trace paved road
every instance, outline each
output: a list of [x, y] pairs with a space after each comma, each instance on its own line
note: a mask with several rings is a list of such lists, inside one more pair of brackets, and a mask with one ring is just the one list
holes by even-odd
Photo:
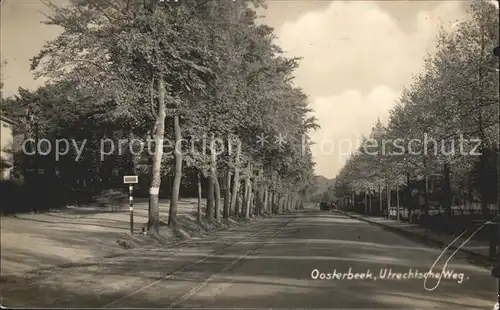
[[[450, 308], [466, 308], [491, 309], [496, 299], [496, 280], [490, 276], [489, 270], [469, 264], [466, 258], [457, 253], [448, 263], [447, 269], [456, 279], [441, 279], [439, 286], [431, 291], [424, 290], [424, 281], [420, 279], [387, 279], [390, 268], [392, 273], [427, 272], [441, 252], [413, 242], [374, 226], [339, 215], [326, 212], [308, 211], [285, 216], [271, 218], [220, 233], [208, 239], [190, 241], [182, 245], [146, 253], [137, 251], [123, 257], [91, 262], [42, 274], [34, 278], [35, 283], [30, 285], [11, 282], [2, 283], [3, 306], [28, 307], [97, 307], [120, 308], [130, 307], [221, 308]], [[324, 273], [346, 274], [345, 279], [323, 280], [310, 278], [314, 269]], [[439, 273], [450, 253], [446, 253], [433, 270]], [[348, 279], [350, 270], [352, 276], [365, 274], [368, 279]], [[436, 287], [436, 280], [430, 279], [427, 284], [428, 288]]]

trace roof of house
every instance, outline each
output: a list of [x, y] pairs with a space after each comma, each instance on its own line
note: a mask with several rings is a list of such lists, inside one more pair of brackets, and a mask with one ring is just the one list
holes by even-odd
[[0, 115], [0, 120], [10, 124], [12, 125], [17, 123], [13, 120], [2, 115]]

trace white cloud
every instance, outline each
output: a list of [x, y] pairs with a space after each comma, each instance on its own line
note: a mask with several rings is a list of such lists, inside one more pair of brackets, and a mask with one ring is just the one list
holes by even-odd
[[[289, 55], [304, 57], [296, 74], [296, 84], [305, 90], [313, 101], [312, 106], [322, 128], [315, 136], [315, 140], [322, 139], [353, 139], [363, 134], [368, 135], [377, 118], [387, 119], [389, 110], [395, 103], [403, 87], [411, 82], [411, 75], [421, 70], [425, 56], [434, 46], [434, 39], [441, 25], [448, 26], [463, 14], [460, 2], [444, 1], [432, 11], [416, 13], [416, 26], [412, 32], [402, 30], [397, 21], [373, 2], [359, 1], [346, 2], [334, 0], [326, 11], [308, 12], [293, 22], [286, 22], [277, 30], [278, 42]], [[318, 144], [314, 152], [317, 163], [317, 173], [332, 178], [343, 165], [345, 159], [320, 154]]]
[[314, 110], [313, 114], [322, 126], [322, 129], [316, 132], [312, 135], [312, 139], [315, 144], [312, 147], [312, 151], [317, 163], [316, 169], [319, 174], [329, 177], [334, 176], [338, 170], [344, 163], [350, 153], [356, 150], [360, 143], [362, 136], [368, 134], [379, 116], [382, 123], [387, 125], [388, 117], [388, 111], [399, 97], [400, 93], [383, 85], [379, 85], [371, 93], [365, 96], [358, 91], [354, 90], [347, 90], [340, 94], [333, 96], [316, 98], [311, 106]]

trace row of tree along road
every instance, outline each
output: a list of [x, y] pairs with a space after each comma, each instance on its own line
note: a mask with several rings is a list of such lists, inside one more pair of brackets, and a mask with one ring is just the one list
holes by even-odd
[[[17, 157], [17, 168], [28, 183], [30, 170], [44, 168], [43, 184], [46, 188], [56, 188], [58, 184], [84, 184], [93, 194], [122, 186], [122, 175], [138, 175], [149, 182], [149, 210], [148, 233], [157, 234], [159, 227], [159, 195], [162, 191], [162, 179], [169, 178], [170, 207], [168, 225], [174, 229], [177, 224], [177, 209], [181, 187], [188, 182], [207, 194], [206, 217], [217, 219], [231, 215], [249, 217], [252, 209], [257, 213], [288, 210], [300, 207], [312, 186], [314, 166], [310, 150], [303, 151], [301, 143], [257, 144], [256, 137], [284, 135], [300, 138], [317, 127], [315, 119], [308, 116], [308, 100], [306, 95], [291, 83], [299, 59], [285, 57], [274, 43], [273, 28], [257, 23], [255, 9], [263, 2], [244, 0], [215, 2], [187, 0], [157, 6], [157, 1], [143, 0], [75, 1], [64, 7], [50, 5], [53, 13], [48, 19], [48, 24], [62, 28], [61, 35], [46, 44], [31, 60], [31, 66], [37, 76], [48, 78], [49, 82], [36, 90], [19, 89], [18, 95], [2, 100], [3, 113], [17, 120], [16, 134], [24, 139], [34, 138], [33, 143], [43, 138], [54, 142], [58, 139], [72, 139], [78, 146], [87, 141], [80, 154], [71, 150], [56, 160], [54, 156], [39, 156], [20, 153]], [[230, 137], [224, 140], [233, 145], [230, 151], [219, 153], [213, 150], [193, 152], [166, 152], [158, 146], [151, 154], [132, 151], [101, 157], [100, 142], [104, 140], [154, 140], [156, 145], [163, 145], [164, 140], [178, 142], [184, 139], [201, 136], [214, 137]]]
[[[387, 213], [389, 206], [402, 206], [425, 216], [433, 209], [450, 216], [455, 214], [468, 216], [469, 221], [463, 221], [469, 225], [474, 216], [491, 218], [492, 213], [497, 213], [495, 205], [498, 201], [499, 88], [498, 57], [492, 52], [498, 44], [499, 26], [498, 8], [489, 1], [472, 1], [468, 19], [457, 23], [449, 32], [443, 31], [437, 37], [437, 52], [426, 59], [422, 72], [415, 76], [413, 84], [406, 88], [396, 105], [390, 112], [389, 125], [383, 126], [379, 120], [369, 138], [376, 140], [379, 148], [383, 145], [390, 148], [390, 141], [401, 140], [408, 141], [428, 135], [440, 145], [444, 143], [448, 146], [446, 152], [433, 152], [423, 148], [435, 148], [435, 145], [414, 145], [420, 152], [408, 152], [395, 156], [389, 152], [365, 152], [362, 148], [348, 160], [336, 179], [336, 185], [329, 189], [330, 195], [363, 213]], [[459, 138], [466, 141], [477, 141], [473, 143], [455, 143]]]

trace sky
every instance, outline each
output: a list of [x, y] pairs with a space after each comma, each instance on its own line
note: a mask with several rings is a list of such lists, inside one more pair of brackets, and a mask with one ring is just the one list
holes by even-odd
[[[310, 106], [321, 128], [311, 134], [314, 143], [312, 150], [316, 163], [316, 174], [332, 178], [339, 172], [348, 156], [349, 152], [354, 150], [363, 135], [367, 136], [378, 117], [385, 125], [388, 120], [389, 110], [394, 106], [404, 87], [411, 84], [413, 75], [421, 70], [426, 55], [433, 52], [435, 37], [442, 25], [447, 30], [455, 21], [465, 18], [468, 1], [357, 1], [274, 0], [267, 3], [267, 10], [258, 12], [263, 16], [261, 21], [275, 28], [278, 43], [289, 56], [302, 57], [301, 64], [296, 73], [295, 84], [309, 96]], [[2, 79], [6, 96], [15, 94], [19, 86], [32, 89], [43, 83], [43, 80], [34, 80], [29, 69], [29, 58], [35, 55], [46, 41], [55, 38], [61, 30], [41, 24], [46, 7], [38, 0], [3, 0], [1, 6], [1, 59], [8, 62], [6, 66], [2, 66]]]

